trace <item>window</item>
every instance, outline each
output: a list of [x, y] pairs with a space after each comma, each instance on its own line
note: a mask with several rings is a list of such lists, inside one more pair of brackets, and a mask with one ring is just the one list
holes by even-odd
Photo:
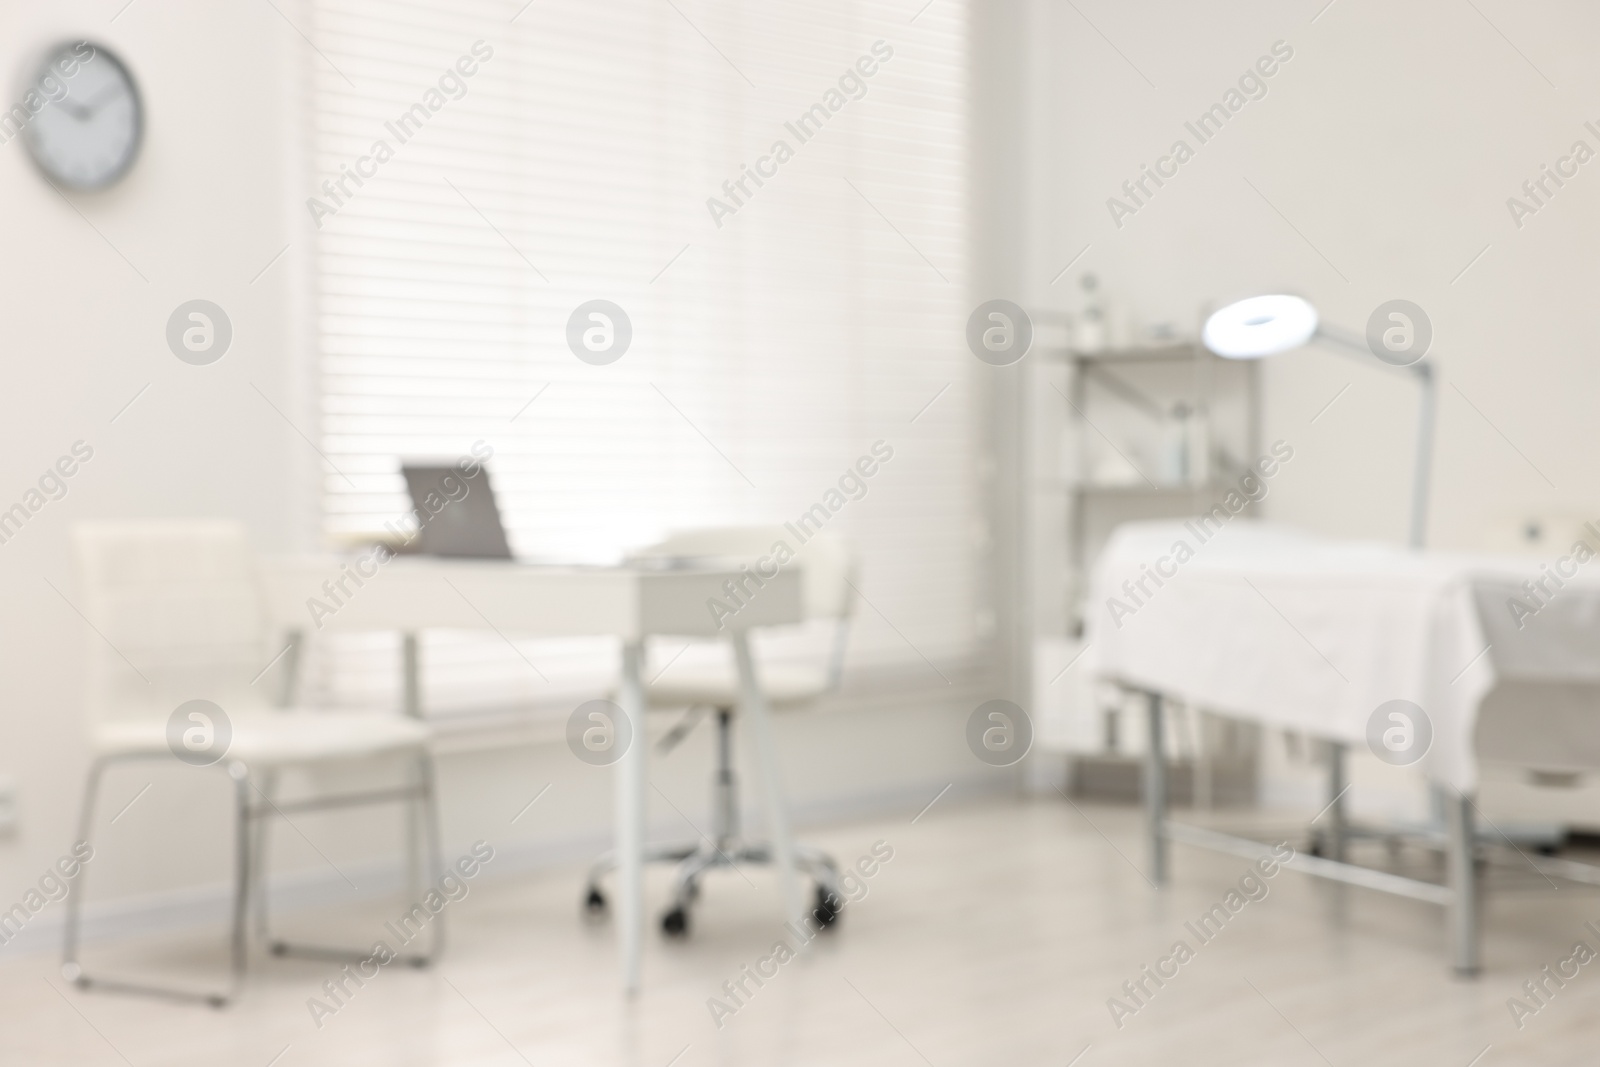
[[[902, 5], [852, 0], [778, 4], [672, 0], [510, 3], [311, 0], [311, 214], [316, 216], [315, 305], [324, 479], [324, 530], [337, 540], [377, 531], [407, 511], [400, 458], [464, 456], [481, 439], [495, 450], [488, 466], [514, 551], [528, 559], [609, 560], [676, 527], [794, 520], [837, 488], [841, 475], [881, 439], [894, 457], [828, 520], [861, 546], [864, 597], [850, 645], [850, 676], [898, 667], [935, 675], [974, 654], [973, 448], [965, 347], [964, 6], [943, 0], [912, 21]], [[548, 683], [498, 639], [435, 634], [428, 650], [438, 698], [459, 707], [561, 700], [614, 670], [615, 656], [595, 641], [521, 645]], [[630, 348], [603, 367], [577, 359], [565, 340], [573, 309], [596, 298], [620, 305], [633, 325]], [[335, 700], [358, 700], [393, 682], [388, 667], [359, 671], [354, 647], [326, 679]]]

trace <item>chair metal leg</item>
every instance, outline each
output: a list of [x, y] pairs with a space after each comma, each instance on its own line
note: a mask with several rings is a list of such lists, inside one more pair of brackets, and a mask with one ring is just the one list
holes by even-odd
[[[424, 752], [417, 757], [415, 781], [406, 786], [415, 792], [406, 798], [405, 811], [410, 816], [405, 823], [408, 833], [419, 824], [426, 839], [427, 877], [436, 881], [444, 872], [437, 811], [435, 779], [431, 755]], [[273, 938], [269, 930], [262, 929], [273, 956], [323, 960], [334, 962], [359, 962], [371, 956], [371, 950], [299, 943]], [[418, 968], [426, 967], [436, 960], [444, 947], [444, 916], [441, 911], [430, 924], [429, 947], [425, 953], [396, 955], [396, 961]], [[425, 886], [415, 884], [418, 865], [408, 862], [408, 882], [413, 902], [420, 902], [427, 891]], [[263, 812], [263, 821], [275, 812]], [[408, 851], [416, 852], [414, 843]]]
[[402, 834], [405, 856], [404, 862], [405, 872], [404, 879], [405, 891], [412, 900], [419, 899], [425, 892], [424, 860], [422, 853], [422, 842], [427, 832], [424, 823], [426, 818], [420, 801], [405, 804], [402, 814], [403, 824]]
[[[267, 874], [269, 868], [268, 857], [270, 848], [269, 831], [272, 821], [268, 819], [255, 820], [252, 863], [252, 901], [254, 921], [254, 934], [260, 944], [270, 943], [268, 907], [269, 903], [268, 895]], [[262, 773], [258, 790], [269, 803], [276, 801], [279, 773], [276, 768], [270, 768]]]
[[[839, 871], [833, 859], [820, 850], [788, 840], [786, 819], [781, 829], [775, 822], [773, 843], [742, 841], [740, 837], [737, 776], [734, 768], [732, 736], [732, 708], [717, 708], [717, 752], [712, 795], [713, 827], [711, 839], [682, 860], [675, 874], [673, 896], [674, 911], [685, 912], [698, 894], [699, 879], [709, 870], [743, 864], [777, 864], [782, 879], [784, 849], [780, 842], [787, 839], [791, 869], [805, 872], [817, 886], [820, 898], [839, 900]], [[768, 783], [768, 806], [782, 805], [781, 792], [774, 803], [774, 788]], [[764, 752], [762, 761], [764, 776], [775, 775], [775, 768], [769, 766]], [[759, 745], [761, 727], [755, 727]]]
[[1339, 862], [1346, 861], [1349, 830], [1346, 804], [1344, 797], [1348, 784], [1346, 780], [1346, 747], [1343, 743], [1329, 741], [1328, 746], [1327, 788], [1329, 797], [1328, 818], [1328, 857]]
[[1193, 734], [1192, 743], [1194, 754], [1193, 802], [1196, 808], [1207, 811], [1213, 810], [1215, 806], [1215, 757], [1211, 734], [1211, 720], [1206, 712], [1194, 706], [1189, 712], [1188, 722]]
[[740, 835], [738, 785], [733, 763], [732, 742], [732, 708], [717, 708], [716, 712], [717, 722], [717, 757], [713, 793], [713, 838], [719, 848], [729, 848]]
[[[647, 846], [644, 852], [644, 858], [646, 863], [660, 863], [664, 862], [679, 863], [696, 854], [701, 849], [695, 844]], [[617, 868], [618, 862], [615, 850], [608, 850], [603, 853], [591, 864], [586, 885], [591, 889], [597, 889], [602, 879]]]
[[[85, 971], [78, 958], [81, 912], [85, 871], [80, 871], [79, 879], [68, 899], [62, 973], [66, 979], [82, 990], [98, 990], [149, 996], [189, 1003], [204, 1003], [217, 1008], [225, 1007], [236, 998], [241, 987], [245, 966], [245, 921], [250, 869], [251, 837], [247, 814], [247, 777], [242, 764], [233, 763], [227, 768], [235, 783], [236, 821], [234, 906], [230, 943], [230, 983], [225, 993], [207, 993], [139, 982], [93, 977]], [[103, 773], [118, 758], [100, 757], [91, 765], [79, 824], [80, 840], [89, 842], [95, 804]]]
[[[773, 847], [765, 842], [740, 843], [735, 841], [718, 846], [702, 842], [698, 845], [651, 846], [645, 849], [644, 860], [648, 863], [670, 862], [678, 865], [674, 878], [672, 897], [673, 907], [686, 909], [698, 894], [698, 880], [709, 870], [746, 864], [765, 865], [773, 863]], [[839, 898], [840, 875], [836, 860], [816, 847], [795, 843], [794, 851], [797, 868], [810, 877], [824, 894]], [[600, 881], [617, 866], [615, 852], [605, 852], [591, 865], [586, 886], [586, 907], [591, 918], [601, 916], [606, 908], [605, 898], [600, 889]]]
[[[742, 706], [751, 717], [752, 737], [756, 744], [774, 838], [772, 843], [743, 841], [741, 834], [738, 783], [733, 754], [732, 707], [714, 708], [717, 722], [711, 804], [712, 826], [704, 841], [689, 845], [648, 846], [641, 851], [644, 862], [676, 862], [671, 906], [663, 920], [667, 933], [687, 933], [686, 914], [698, 893], [700, 880], [707, 871], [746, 864], [776, 864], [784, 890], [786, 909], [799, 906], [798, 868], [815, 882], [822, 895], [838, 901], [839, 871], [833, 859], [819, 850], [792, 841], [769, 728], [755, 680], [747, 643], [735, 637], [735, 653], [740, 669]], [[617, 851], [601, 854], [590, 867], [586, 884], [585, 909], [591, 919], [603, 915], [608, 905], [600, 887], [601, 878], [619, 866]]]
[[[426, 850], [429, 881], [437, 882], [445, 872], [437, 797], [436, 773], [432, 757], [426, 750], [419, 755], [417, 768], [422, 791], [414, 807], [418, 808], [426, 840]], [[446, 941], [445, 914], [441, 911], [432, 922], [428, 953], [415, 965], [424, 966], [437, 960], [444, 948]]]
[[[702, 844], [682, 857], [675, 873], [671, 898], [675, 906], [687, 908], [698, 894], [698, 882], [707, 871], [720, 868], [732, 868], [741, 864], [766, 865], [774, 861], [774, 849], [767, 843], [757, 842], [741, 845], [730, 844], [726, 849]], [[795, 844], [795, 857], [797, 868], [805, 872], [822, 892], [837, 897], [839, 888], [839, 870], [833, 858], [815, 847]]]
[[236, 996], [242, 984], [247, 964], [247, 922], [250, 891], [252, 883], [252, 854], [254, 850], [254, 837], [251, 816], [250, 784], [248, 768], [241, 762], [230, 762], [228, 772], [235, 784], [235, 892], [231, 936], [231, 963], [232, 987], [228, 995], [229, 1000]]
[[734, 859], [718, 849], [701, 848], [682, 860], [675, 873], [671, 898], [675, 907], [687, 909], [698, 894], [698, 881], [705, 871], [723, 866], [733, 866]]
[[1457, 974], [1475, 975], [1480, 969], [1480, 941], [1473, 805], [1471, 799], [1458, 793], [1445, 799], [1448, 830], [1447, 870], [1451, 896], [1448, 912], [1454, 967]]
[[797, 864], [809, 874], [820, 890], [838, 895], [840, 874], [836, 861], [829, 855], [812, 846], [796, 843], [795, 854]]
[[740, 681], [741, 705], [748, 717], [748, 723], [754, 742], [764, 788], [767, 815], [772, 835], [775, 860], [787, 918], [792, 922], [800, 922], [804, 911], [795, 866], [795, 857], [787, 807], [781, 780], [780, 765], [764, 698], [755, 671], [746, 630], [734, 629], [731, 636]]
[[[82, 903], [88, 872], [86, 865], [80, 868], [77, 881], [67, 899], [64, 935], [62, 972], [65, 978], [75, 984], [81, 984], [82, 969], [77, 959]], [[78, 826], [78, 842], [91, 843], [93, 814], [102, 777], [111, 760], [106, 756], [94, 760], [87, 775]]]
[[1148, 834], [1148, 850], [1151, 881], [1159, 887], [1167, 882], [1168, 845], [1165, 825], [1167, 801], [1166, 768], [1163, 749], [1164, 729], [1163, 703], [1160, 693], [1146, 692], [1148, 720], [1148, 733], [1146, 759], [1143, 787], [1147, 814]]
[[[78, 957], [86, 870], [81, 870], [66, 903], [62, 974], [78, 988], [137, 994], [224, 1007], [238, 997], [248, 965], [249, 931], [252, 906], [258, 931], [276, 955], [347, 961], [367, 959], [371, 952], [297, 945], [271, 939], [265, 877], [267, 840], [266, 821], [279, 813], [272, 797], [276, 790], [275, 771], [263, 777], [265, 805], [255, 805], [250, 797], [257, 790], [244, 763], [232, 760], [225, 768], [233, 783], [235, 807], [234, 878], [229, 944], [230, 980], [225, 992], [209, 993], [87, 975]], [[404, 798], [423, 808], [430, 876], [438, 878], [443, 872], [434, 771], [431, 756], [424, 751], [418, 758], [418, 779], [408, 798], [404, 789], [373, 795], [328, 798], [327, 808]], [[157, 757], [136, 756], [104, 756], [93, 761], [87, 778], [79, 822], [79, 840], [90, 842], [96, 801], [105, 771], [114, 762]], [[445, 941], [442, 915], [433, 925], [428, 954], [399, 958], [415, 966], [425, 966], [441, 953]], [[291, 810], [314, 808], [313, 802]]]

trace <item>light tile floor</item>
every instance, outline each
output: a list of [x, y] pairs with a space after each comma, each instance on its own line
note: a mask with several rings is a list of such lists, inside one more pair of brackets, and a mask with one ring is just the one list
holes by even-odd
[[[1600, 891], [1548, 883], [1505, 862], [1487, 906], [1486, 972], [1474, 982], [1454, 979], [1446, 966], [1442, 915], [1430, 906], [1282, 874], [1118, 1029], [1106, 1002], [1181, 937], [1196, 944], [1183, 925], [1223, 898], [1246, 862], [1174, 845], [1175, 884], [1159, 893], [1144, 880], [1139, 816], [1131, 809], [1026, 801], [960, 806], [946, 799], [912, 825], [912, 814], [807, 835], [849, 862], [883, 841], [895, 850], [835, 932], [815, 940], [717, 1027], [706, 1001], [782, 936], [770, 874], [723, 874], [708, 886], [687, 942], [648, 938], [645, 991], [631, 1002], [619, 994], [613, 929], [578, 919], [579, 869], [485, 880], [450, 911], [452, 944], [446, 961], [433, 971], [385, 969], [318, 1029], [305, 1005], [334, 965], [259, 958], [243, 1001], [226, 1012], [67, 989], [50, 956], [0, 957], [0, 1063], [185, 1067], [519, 1065], [807, 1065], [895, 1067], [1015, 1064], [1138, 1065], [1572, 1065], [1600, 1063], [1600, 962], [1583, 970], [1519, 1031], [1505, 1004], [1524, 980], [1569, 954], [1587, 919], [1600, 920]], [[177, 938], [92, 947], [95, 961], [149, 967], [154, 961], [194, 979], [222, 965], [218, 930]], [[294, 917], [300, 929], [368, 942], [399, 907], [395, 900], [350, 913]], [[666, 874], [652, 875], [652, 900], [664, 899]]]

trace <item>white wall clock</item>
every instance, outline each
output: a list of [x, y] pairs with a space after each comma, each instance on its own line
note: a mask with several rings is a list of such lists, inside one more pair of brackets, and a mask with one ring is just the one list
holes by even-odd
[[131, 167], [139, 151], [143, 129], [143, 111], [137, 87], [124, 64], [104, 46], [83, 41], [61, 43], [48, 51], [30, 80], [28, 92], [44, 103], [23, 128], [25, 141], [37, 165], [54, 182], [75, 190], [100, 190], [117, 182]]

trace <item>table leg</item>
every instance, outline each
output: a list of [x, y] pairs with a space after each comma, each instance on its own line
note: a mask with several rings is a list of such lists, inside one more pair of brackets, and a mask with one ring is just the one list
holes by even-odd
[[774, 858], [788, 919], [797, 926], [801, 925], [803, 910], [796, 871], [793, 841], [780, 774], [780, 768], [765, 701], [755, 672], [746, 630], [734, 629], [731, 637], [739, 676], [742, 710], [754, 741], [760, 767], [769, 826], [773, 839]]
[[1146, 762], [1143, 783], [1147, 813], [1150, 878], [1158, 887], [1167, 883], [1167, 852], [1168, 846], [1165, 829], [1167, 798], [1166, 770], [1164, 752], [1164, 712], [1162, 698], [1158, 692], [1151, 691], [1146, 693], [1148, 721]]
[[640, 987], [640, 963], [643, 927], [643, 858], [647, 743], [644, 728], [644, 697], [641, 677], [643, 646], [641, 641], [628, 641], [623, 645], [620, 696], [620, 706], [630, 728], [630, 742], [618, 762], [615, 783], [615, 843], [617, 863], [618, 906], [616, 912], [624, 987], [627, 993], [636, 994]]
[[[402, 711], [408, 718], [419, 719], [423, 717], [421, 691], [421, 662], [418, 635], [410, 631], [402, 633]], [[422, 874], [421, 832], [422, 828], [417, 803], [406, 803], [403, 813], [407, 869], [407, 888], [414, 900], [420, 900], [425, 892], [427, 879]], [[415, 777], [408, 777], [409, 784], [416, 784]], [[414, 772], [407, 770], [409, 776]]]
[[1474, 849], [1475, 837], [1472, 800], [1463, 794], [1452, 790], [1456, 794], [1445, 799], [1448, 832], [1447, 855], [1448, 879], [1452, 895], [1448, 911], [1454, 968], [1458, 974], [1469, 975], [1478, 973], [1480, 962], [1478, 895]]
[[1344, 794], [1349, 786], [1346, 777], [1346, 744], [1330, 741], [1328, 745], [1328, 775], [1327, 779], [1329, 827], [1328, 836], [1328, 858], [1341, 862], [1347, 859], [1348, 821]]

